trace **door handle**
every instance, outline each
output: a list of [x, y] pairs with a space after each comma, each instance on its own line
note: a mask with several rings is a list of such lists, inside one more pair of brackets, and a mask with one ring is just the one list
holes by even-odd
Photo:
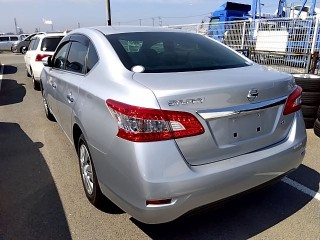
[[53, 89], [56, 89], [57, 87], [56, 83], [54, 82], [53, 81], [51, 85]]
[[74, 96], [73, 98], [71, 91], [67, 96], [67, 98], [70, 103], [74, 102]]

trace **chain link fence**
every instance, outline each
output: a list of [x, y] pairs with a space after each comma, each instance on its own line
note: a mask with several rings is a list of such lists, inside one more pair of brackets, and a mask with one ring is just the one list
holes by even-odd
[[180, 29], [205, 35], [213, 38], [242, 53], [252, 60], [258, 63], [274, 69], [291, 73], [319, 73], [318, 54], [320, 46], [319, 31], [319, 19], [314, 18], [304, 19], [287, 19], [281, 18], [279, 19], [259, 19], [255, 21], [248, 20], [244, 21], [220, 22], [197, 24], [166, 26], [170, 28]]

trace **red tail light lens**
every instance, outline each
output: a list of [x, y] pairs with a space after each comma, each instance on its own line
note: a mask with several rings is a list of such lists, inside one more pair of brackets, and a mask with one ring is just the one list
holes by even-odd
[[298, 86], [297, 86], [295, 90], [290, 94], [287, 100], [283, 113], [283, 115], [287, 115], [297, 111], [301, 109], [301, 102], [302, 88]]
[[37, 54], [36, 57], [35, 61], [42, 61], [42, 59], [46, 57], [51, 56], [50, 54]]
[[106, 103], [118, 125], [118, 132], [117, 136], [124, 139], [135, 142], [146, 142], [157, 141], [180, 138], [198, 135], [204, 133], [204, 129], [196, 117], [189, 113], [185, 112], [171, 111], [145, 108], [134, 106], [108, 99]]

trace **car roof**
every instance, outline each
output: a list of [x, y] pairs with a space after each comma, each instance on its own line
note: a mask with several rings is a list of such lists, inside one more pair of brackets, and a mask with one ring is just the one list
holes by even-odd
[[122, 33], [144, 32], [185, 32], [179, 29], [171, 29], [163, 27], [157, 27], [137, 26], [98, 26], [96, 27], [90, 27], [90, 29], [94, 29], [99, 31], [103, 33], [104, 35], [108, 35]]
[[41, 39], [49, 37], [64, 37], [65, 35], [65, 33], [40, 33], [42, 34], [38, 34], [32, 37], [32, 39], [36, 38], [36, 37]]

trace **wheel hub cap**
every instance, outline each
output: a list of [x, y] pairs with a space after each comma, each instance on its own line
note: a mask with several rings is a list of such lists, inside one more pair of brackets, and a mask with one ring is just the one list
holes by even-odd
[[93, 192], [93, 177], [92, 164], [91, 159], [87, 148], [83, 143], [80, 148], [80, 161], [81, 173], [86, 191], [87, 191], [87, 193], [91, 195]]

